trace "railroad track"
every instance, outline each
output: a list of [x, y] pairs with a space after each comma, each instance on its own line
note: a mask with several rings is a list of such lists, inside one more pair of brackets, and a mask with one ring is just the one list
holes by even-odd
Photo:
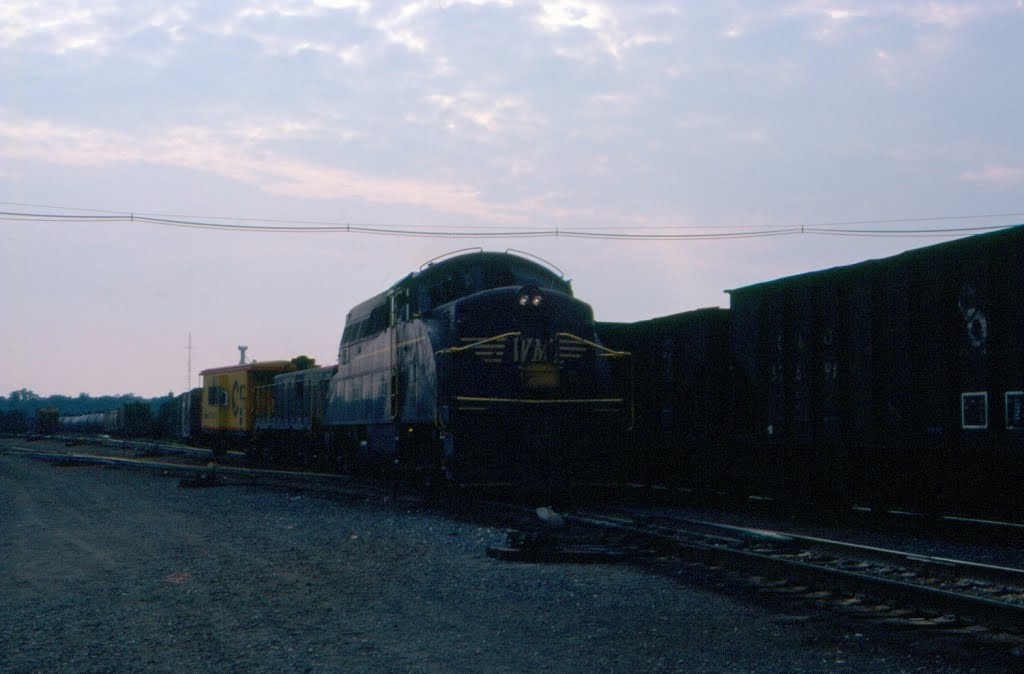
[[[250, 485], [259, 484], [289, 487], [300, 489], [318, 486], [349, 486], [354, 482], [351, 476], [328, 473], [297, 471], [250, 467], [242, 465], [229, 465], [212, 461], [213, 453], [209, 450], [181, 446], [173, 447], [150, 443], [125, 443], [119, 447], [126, 453], [122, 456], [95, 453], [26, 447], [8, 441], [0, 445], [0, 453], [46, 461], [58, 466], [97, 465], [151, 471], [166, 476], [180, 478], [181, 487], [208, 487], [228, 485]], [[228, 457], [239, 460], [244, 454], [239, 457]]]
[[647, 515], [613, 515], [597, 513], [577, 513], [546, 517], [556, 526], [537, 525], [526, 531], [511, 531], [508, 545], [487, 551], [493, 557], [522, 561], [606, 561], [666, 559], [743, 572], [755, 584], [779, 593], [787, 593], [848, 606], [877, 607], [877, 613], [948, 627], [995, 630], [1024, 638], [1024, 570], [936, 557], [781, 532], [722, 524], [708, 521]]

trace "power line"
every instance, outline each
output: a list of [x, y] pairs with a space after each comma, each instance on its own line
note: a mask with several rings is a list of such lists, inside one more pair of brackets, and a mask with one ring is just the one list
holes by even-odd
[[[157, 216], [153, 214], [123, 213], [90, 209], [72, 209], [54, 206], [0, 202], [9, 205], [59, 210], [79, 210], [71, 213], [53, 213], [18, 211], [0, 211], [0, 220], [24, 222], [71, 222], [84, 223], [135, 222], [166, 227], [207, 230], [256, 233], [319, 234], [359, 234], [381, 236], [425, 238], [547, 238], [553, 237], [619, 240], [720, 240], [804, 235], [878, 237], [946, 237], [1002, 229], [1013, 225], [1004, 224], [954, 227], [927, 227], [891, 229], [864, 228], [868, 225], [896, 224], [1017, 217], [1024, 217], [1024, 213], [1011, 213], [835, 222], [783, 227], [760, 225], [737, 227], [662, 226], [571, 228], [535, 228], [508, 226], [452, 226], [443, 230], [426, 224], [397, 226], [290, 220], [198, 217], [194, 216]], [[214, 222], [217, 218], [235, 222]]]
[[[146, 212], [99, 209], [19, 202], [0, 201], [0, 205], [66, 211], [73, 211], [79, 213], [98, 213], [108, 217], [141, 219], [148, 218], [209, 222], [220, 220], [236, 222], [275, 223], [279, 225], [301, 225], [335, 227], [344, 227], [345, 223], [323, 220], [304, 220], [280, 218], [263, 218]], [[832, 227], [945, 221], [1024, 217], [1024, 211], [996, 213], [926, 216], [805, 223], [794, 227]], [[660, 230], [667, 229], [675, 230], [684, 229], [736, 229], [734, 225], [662, 225], [658, 226], [644, 225], [639, 228]], [[449, 225], [455, 229], [474, 227], [488, 229], [501, 227], [494, 225]], [[747, 229], [765, 228], [772, 229], [778, 227], [774, 225], [747, 225]], [[628, 226], [593, 227], [587, 229], [622, 229]], [[404, 225], [408, 228], [431, 227], [428, 225]], [[74, 213], [72, 217], [85, 217]], [[32, 216], [46, 215], [36, 213]]]

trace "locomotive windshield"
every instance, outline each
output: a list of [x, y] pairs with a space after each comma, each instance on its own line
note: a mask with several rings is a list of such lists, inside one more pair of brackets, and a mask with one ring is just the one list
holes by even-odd
[[423, 312], [435, 307], [475, 293], [497, 288], [528, 285], [533, 285], [540, 288], [553, 289], [572, 296], [571, 284], [541, 265], [512, 255], [495, 253], [478, 253], [450, 259], [429, 268], [414, 276], [416, 288], [416, 301], [419, 312]]
[[341, 341], [342, 345], [369, 338], [384, 332], [389, 323], [389, 297], [394, 294], [396, 310], [411, 306], [413, 313], [422, 314], [436, 307], [473, 294], [498, 288], [530, 285], [538, 288], [554, 290], [572, 296], [571, 283], [545, 267], [526, 259], [506, 253], [480, 252], [446, 259], [408, 276], [389, 290], [354, 307], [348, 316]]

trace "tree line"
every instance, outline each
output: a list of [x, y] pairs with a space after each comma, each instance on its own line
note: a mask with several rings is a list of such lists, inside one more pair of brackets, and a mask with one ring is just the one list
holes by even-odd
[[0, 432], [22, 433], [32, 428], [39, 409], [55, 409], [58, 416], [70, 416], [114, 410], [130, 403], [141, 403], [148, 404], [154, 412], [168, 398], [156, 398], [148, 399], [132, 394], [93, 396], [83, 392], [76, 397], [61, 395], [41, 396], [30, 390], [23, 388], [12, 392], [7, 396], [0, 395]]

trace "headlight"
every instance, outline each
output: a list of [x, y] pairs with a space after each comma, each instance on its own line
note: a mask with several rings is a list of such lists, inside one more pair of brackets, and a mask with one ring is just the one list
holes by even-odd
[[543, 297], [538, 286], [532, 284], [521, 287], [517, 300], [520, 307], [531, 307], [536, 308], [540, 307], [543, 302]]

